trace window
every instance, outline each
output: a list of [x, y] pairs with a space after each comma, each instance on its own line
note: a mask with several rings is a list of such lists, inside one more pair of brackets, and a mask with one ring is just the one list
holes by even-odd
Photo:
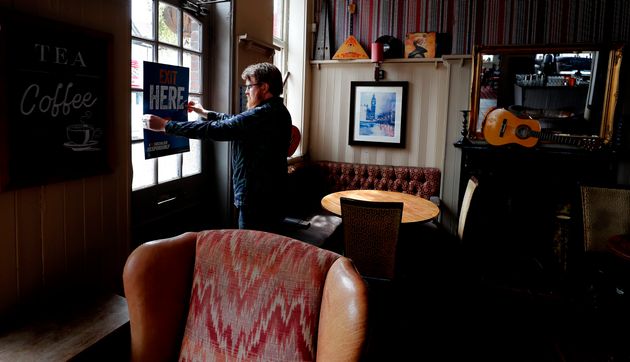
[[288, 20], [287, 13], [288, 1], [282, 0], [274, 0], [273, 17], [273, 44], [281, 48], [282, 49], [275, 53], [273, 62], [283, 74], [287, 74], [286, 63], [287, 65], [286, 58], [288, 53], [287, 48], [287, 25]]
[[[308, 19], [308, 9], [310, 2], [304, 1], [274, 0], [273, 17], [273, 43], [282, 49], [274, 54], [274, 63], [285, 76], [284, 97], [285, 103], [292, 117], [293, 124], [302, 132], [302, 140], [308, 139], [308, 116], [304, 101], [306, 94], [306, 73], [309, 69], [308, 64], [310, 55], [307, 40], [309, 38], [310, 26]], [[298, 157], [304, 154], [305, 149], [302, 141], [293, 157]]]
[[[201, 173], [201, 140], [190, 140], [190, 152], [145, 160], [144, 155], [143, 130], [141, 121], [143, 112], [143, 60], [173, 65], [188, 67], [190, 71], [189, 98], [200, 102], [203, 96], [202, 69], [203, 50], [202, 45], [202, 23], [182, 9], [167, 2], [154, 0], [132, 0], [131, 47], [131, 138], [133, 177], [132, 187], [133, 191], [189, 176]], [[191, 113], [188, 120], [196, 120], [196, 114]]]

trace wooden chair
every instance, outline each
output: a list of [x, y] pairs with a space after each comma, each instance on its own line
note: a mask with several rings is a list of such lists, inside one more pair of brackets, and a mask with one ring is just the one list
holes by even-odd
[[352, 199], [343, 197], [340, 200], [344, 241], [344, 255], [353, 260], [362, 276], [372, 278], [391, 280], [395, 278], [396, 264], [396, 254], [398, 243], [403, 206], [403, 202], [376, 202]]
[[131, 361], [212, 360], [231, 360], [322, 361], [359, 361], [365, 342], [367, 323], [367, 290], [364, 282], [348, 258], [284, 236], [254, 230], [212, 230], [200, 232], [192, 232], [143, 244], [129, 256], [123, 272], [124, 288], [129, 308], [131, 335]]
[[460, 272], [474, 288], [504, 292], [508, 294], [519, 294], [526, 293], [529, 286], [543, 278], [541, 267], [536, 260], [526, 255], [521, 255], [510, 243], [510, 239], [507, 233], [503, 232], [493, 224], [494, 217], [493, 210], [489, 209], [482, 201], [480, 182], [475, 176], [470, 176], [462, 200], [458, 222], [457, 238], [460, 244], [460, 252], [457, 258], [461, 268]]
[[[457, 234], [460, 241], [464, 241], [464, 233], [466, 230], [466, 223], [470, 224], [470, 219], [469, 221], [468, 215], [471, 209], [472, 201], [479, 183], [476, 177], [472, 176], [468, 181], [462, 201], [458, 223], [458, 229]], [[470, 225], [469, 226], [468, 230], [474, 226]]]
[[630, 289], [630, 284], [627, 280], [627, 276], [630, 271], [630, 256], [628, 246], [630, 231], [630, 188], [614, 186], [608, 187], [585, 185], [580, 185], [583, 231], [583, 257], [580, 263], [580, 271], [591, 285], [588, 286], [602, 297], [615, 297], [615, 295], [622, 295]]
[[630, 234], [630, 189], [611, 187], [601, 187], [582, 185], [580, 188], [582, 208], [582, 213], [584, 237], [584, 250], [587, 252], [608, 252], [608, 240], [615, 235]]
[[[455, 243], [459, 243], [459, 252], [456, 259], [465, 276], [475, 278], [484, 273], [484, 266], [482, 261], [488, 256], [491, 245], [487, 245], [484, 237], [483, 226], [483, 215], [478, 215], [482, 212], [478, 200], [478, 194], [479, 182], [476, 177], [472, 176], [468, 180], [459, 211], [458, 226]], [[443, 242], [452, 243], [452, 240], [443, 240]]]

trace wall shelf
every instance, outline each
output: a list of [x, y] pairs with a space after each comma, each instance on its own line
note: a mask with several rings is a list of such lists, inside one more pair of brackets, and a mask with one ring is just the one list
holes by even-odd
[[271, 43], [266, 42], [252, 37], [246, 33], [247, 34], [239, 35], [239, 43], [243, 43], [244, 45], [250, 49], [256, 50], [262, 53], [270, 53], [272, 54], [276, 51], [280, 51], [281, 48]]
[[[444, 55], [443, 57], [437, 58], [403, 58], [387, 59], [382, 62], [383, 64], [392, 63], [441, 63], [445, 61], [460, 60], [472, 59], [471, 55]], [[374, 63], [369, 59], [355, 59], [351, 60], [311, 60], [309, 64], [365, 64]]]

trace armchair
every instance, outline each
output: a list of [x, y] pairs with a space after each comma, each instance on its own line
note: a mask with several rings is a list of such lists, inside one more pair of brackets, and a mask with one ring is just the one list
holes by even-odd
[[367, 317], [367, 288], [350, 260], [337, 254], [284, 236], [253, 230], [210, 230], [201, 232], [192, 232], [143, 244], [129, 256], [123, 272], [124, 288], [129, 307], [132, 361], [201, 360], [293, 360], [354, 361], [359, 359], [366, 339]]

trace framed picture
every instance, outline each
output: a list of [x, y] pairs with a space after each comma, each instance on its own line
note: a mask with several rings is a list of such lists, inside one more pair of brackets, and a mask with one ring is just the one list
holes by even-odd
[[426, 33], [407, 33], [405, 41], [405, 58], [436, 58], [436, 32], [428, 32]]
[[113, 38], [111, 34], [43, 18], [3, 10], [0, 15], [0, 68], [4, 70], [0, 82], [0, 191], [41, 185], [103, 174], [111, 172], [110, 162], [111, 152], [108, 148], [111, 127], [114, 123], [111, 112], [113, 102], [111, 65]]
[[404, 81], [386, 82], [366, 82], [358, 81], [351, 83], [349, 136], [349, 145], [366, 145], [405, 148], [405, 136], [408, 82]]

